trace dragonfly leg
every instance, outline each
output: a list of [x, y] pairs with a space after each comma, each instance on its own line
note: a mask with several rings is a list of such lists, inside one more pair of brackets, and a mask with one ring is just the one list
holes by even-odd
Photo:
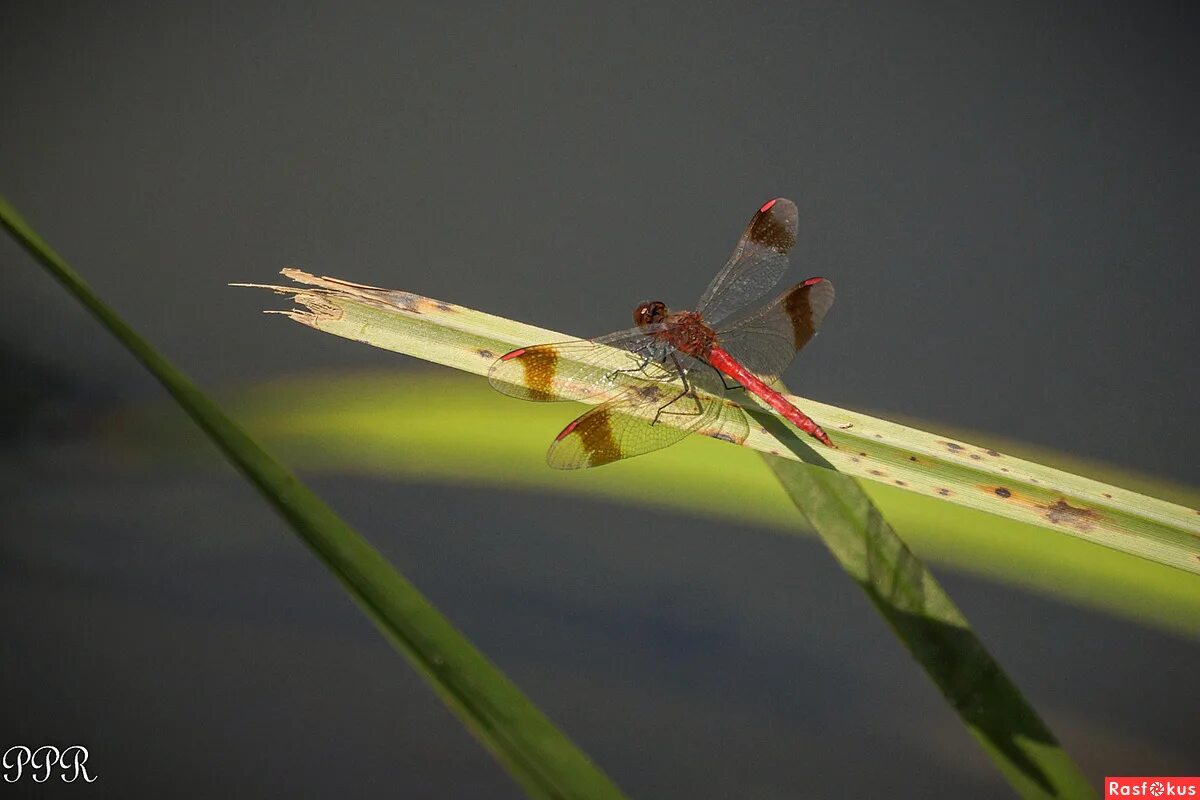
[[636, 350], [630, 351], [629, 355], [638, 364], [631, 368], [617, 369], [611, 372], [606, 375], [606, 380], [611, 381], [615, 379], [618, 374], [634, 374], [639, 373], [648, 378], [653, 378], [646, 370], [652, 360], [651, 356], [645, 353], [648, 346], [644, 346]]
[[725, 389], [728, 391], [744, 389], [744, 386], [735, 381], [731, 382], [725, 375], [715, 368], [713, 368], [714, 370], [720, 378]]
[[[651, 424], [657, 424], [662, 414], [668, 414], [688, 416], [695, 416], [704, 413], [699, 397], [693, 389], [685, 371], [673, 352], [670, 357], [676, 368], [684, 386], [683, 391], [673, 397], [666, 403], [659, 407]], [[672, 411], [666, 410], [685, 396], [689, 397], [695, 402], [695, 410], [679, 411]]]

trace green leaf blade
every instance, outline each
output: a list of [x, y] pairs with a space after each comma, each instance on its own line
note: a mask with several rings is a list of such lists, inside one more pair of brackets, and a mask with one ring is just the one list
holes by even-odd
[[939, 689], [1004, 776], [1022, 798], [1093, 797], [1094, 790], [1029, 703], [987, 651], [966, 620], [928, 570], [896, 534], [855, 480], [833, 471], [774, 456], [763, 456], [801, 514], [808, 519], [844, 570], [859, 584], [896, 634]]
[[0, 225], [107, 328], [151, 373], [231, 461], [263, 494], [368, 616], [531, 797], [547, 800], [570, 798], [622, 799], [619, 789], [493, 665], [363, 538], [347, 526], [326, 504], [244, 432], [222, 410], [102, 301], [81, 278], [0, 196]]
[[[839, 448], [822, 454], [838, 472], [1062, 533], [1200, 575], [1200, 511], [1119, 488], [953, 439], [804, 398], [792, 398], [828, 432]], [[408, 293], [353, 284], [288, 268], [283, 273], [301, 286], [259, 286], [294, 298], [296, 307], [281, 314], [315, 329], [477, 374], [485, 374], [497, 356], [515, 347], [542, 342], [569, 340], [573, 337]], [[782, 439], [763, 426], [753, 426], [745, 446], [784, 458], [799, 459]], [[725, 413], [742, 413], [729, 403]]]

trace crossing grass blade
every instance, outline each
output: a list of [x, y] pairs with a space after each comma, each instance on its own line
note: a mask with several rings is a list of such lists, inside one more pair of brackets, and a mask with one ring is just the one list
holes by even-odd
[[[1063, 534], [1200, 575], [1200, 511], [1106, 484], [978, 446], [804, 398], [794, 401], [827, 430], [839, 449], [822, 453], [828, 464], [842, 474], [896, 487], [953, 505], [980, 510]], [[256, 286], [294, 297], [296, 306], [280, 313], [318, 330], [477, 374], [485, 374], [497, 356], [515, 347], [533, 343], [568, 340], [573, 337], [406, 292], [364, 286], [288, 268], [283, 271], [297, 286]], [[752, 427], [745, 446], [793, 460], [801, 459], [781, 438], [762, 425]]]
[[973, 736], [1019, 795], [1026, 798], [1089, 797], [1095, 792], [1039, 716], [991, 655], [939, 583], [895, 532], [858, 483], [823, 463], [824, 457], [770, 414], [754, 412], [755, 417], [802, 456], [800, 461], [767, 454], [762, 455], [801, 515], [805, 517], [849, 576], [855, 580], [957, 713]]
[[0, 197], [0, 225], [145, 366], [226, 456], [253, 483], [371, 619], [532, 798], [621, 798], [619, 789], [491, 663], [362, 537], [346, 525], [326, 504], [244, 432], [222, 410], [114, 312], [108, 308], [75, 271], [41, 239], [4, 198]]

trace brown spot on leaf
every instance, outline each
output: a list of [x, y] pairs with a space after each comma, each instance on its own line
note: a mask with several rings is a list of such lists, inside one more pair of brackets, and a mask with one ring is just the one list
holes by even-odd
[[986, 454], [992, 457], [998, 457], [1001, 455], [993, 449], [986, 449]]
[[1054, 504], [1041, 506], [1045, 511], [1046, 518], [1052, 523], [1072, 526], [1082, 531], [1086, 531], [1091, 529], [1093, 521], [1099, 518], [1099, 514], [1090, 509], [1072, 506], [1063, 499], [1059, 499]]
[[898, 486], [903, 487], [908, 485], [902, 480], [897, 479], [893, 482]]
[[454, 306], [443, 301], [436, 301], [434, 304], [437, 309], [444, 312], [452, 312], [456, 310]]
[[883, 439], [883, 436], [880, 434], [876, 434], [878, 433], [874, 434], [874, 438], [879, 439]]
[[1002, 467], [999, 469], [1003, 472], [1008, 473], [1009, 471], [1009, 469], [1005, 467]]
[[660, 396], [660, 390], [658, 386], [652, 385], [646, 385], [636, 389], [637, 394], [643, 398], [646, 402], [657, 402]]
[[861, 459], [858, 457], [852, 457], [851, 459], [853, 463], [861, 463]]
[[1012, 491], [1004, 487], [998, 487], [994, 489], [994, 493], [998, 496], [1005, 499], [1012, 497]]
[[[738, 442], [732, 435], [725, 433], [716, 433], [712, 438], [736, 444]], [[772, 450], [770, 454], [779, 455], [778, 450]]]
[[1111, 494], [1106, 492], [1107, 493], [1103, 493], [1103, 496], [1108, 499], [1112, 499], [1112, 495]]
[[947, 441], [942, 443], [951, 451], [955, 452], [963, 450], [963, 446], [956, 443]]
[[970, 458], [974, 460], [981, 460], [982, 458], [983, 457], [976, 453], [970, 453]]
[[477, 352], [482, 358], [487, 359], [491, 359], [496, 357], [493, 352], [485, 348], [480, 348]]
[[948, 496], [952, 493], [949, 489], [942, 487], [937, 490], [939, 495], [944, 496]]
[[879, 477], [883, 477], [886, 473], [880, 470], [874, 469], [869, 470], [869, 474]]
[[402, 291], [393, 291], [387, 295], [390, 302], [401, 309], [410, 313], [421, 314], [421, 303], [427, 300], [419, 295]]
[[910, 456], [909, 459], [912, 462], [918, 462], [918, 460], [916, 456]]
[[851, 429], [854, 425], [852, 423], [847, 423], [836, 426], [840, 429], [845, 430]]

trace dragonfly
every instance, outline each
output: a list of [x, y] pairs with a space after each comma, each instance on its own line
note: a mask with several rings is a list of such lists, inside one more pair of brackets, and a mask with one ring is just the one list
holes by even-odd
[[694, 311], [671, 312], [663, 301], [644, 301], [633, 310], [634, 327], [594, 339], [520, 347], [496, 359], [488, 374], [492, 386], [506, 395], [533, 401], [581, 400], [595, 405], [557, 434], [546, 455], [549, 466], [562, 469], [595, 467], [665, 448], [696, 432], [742, 444], [750, 431], [745, 413], [738, 407], [722, 415], [725, 391], [740, 388], [752, 393], [802, 431], [830, 447], [835, 447], [821, 427], [771, 386], [814, 335], [834, 301], [834, 285], [822, 276], [805, 279], [760, 307], [748, 311], [778, 283], [788, 268], [788, 253], [797, 240], [798, 210], [794, 202], [780, 197], [764, 203], [752, 217], [731, 256], [703, 294]]

